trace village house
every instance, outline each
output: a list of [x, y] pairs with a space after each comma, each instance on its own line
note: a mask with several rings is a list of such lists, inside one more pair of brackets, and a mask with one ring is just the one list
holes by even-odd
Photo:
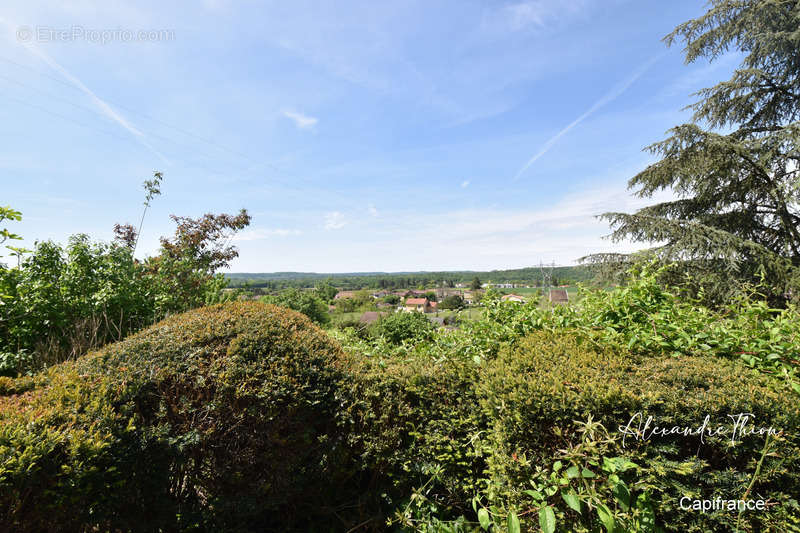
[[340, 291], [334, 296], [334, 300], [347, 299], [354, 298], [356, 293], [356, 291]]
[[428, 313], [435, 312], [438, 306], [436, 302], [431, 302], [425, 298], [409, 298], [404, 302], [403, 310], [409, 312], [417, 312]]
[[514, 294], [510, 294], [506, 295], [503, 295], [501, 298], [502, 301], [507, 301], [524, 303], [525, 302], [525, 298], [521, 296]]

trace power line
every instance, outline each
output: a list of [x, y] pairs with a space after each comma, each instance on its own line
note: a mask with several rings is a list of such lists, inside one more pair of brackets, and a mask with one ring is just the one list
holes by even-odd
[[[215, 141], [211, 140], [180, 127], [151, 116], [109, 99], [103, 97], [103, 100], [120, 108], [140, 116], [208, 144], [222, 150], [247, 160], [253, 164], [260, 165], [265, 165], [277, 172], [290, 174], [292, 173], [281, 169], [270, 163], [265, 161], [261, 162], [255, 160], [243, 153], [220, 144]], [[8, 58], [0, 55], [1, 60], [49, 79], [72, 89], [78, 91], [80, 90], [73, 84]]]
[[9, 100], [12, 100], [20, 104], [33, 108], [50, 115], [86, 128], [129, 142], [141, 147], [139, 143], [134, 142], [132, 138], [121, 136], [111, 131], [97, 128], [94, 126], [59, 113], [52, 111], [33, 103], [27, 102], [6, 94], [4, 97]]
[[[96, 131], [115, 138], [131, 142], [131, 138], [118, 135], [111, 131], [100, 128], [38, 105], [8, 95], [9, 99], [31, 108], [91, 130]], [[245, 159], [252, 165], [269, 167], [276, 173], [292, 174], [281, 169], [267, 162], [259, 162], [237, 151], [230, 149], [180, 128], [133, 110], [132, 112], [198, 139]], [[23, 82], [0, 74], [0, 78], [24, 88], [42, 94], [48, 98], [62, 102], [104, 119], [108, 118], [100, 112], [38, 88]], [[163, 140], [183, 150], [191, 151], [195, 148], [190, 144], [186, 144], [173, 138], [158, 134], [148, 132], [146, 136]], [[76, 90], [78, 89], [71, 84], [28, 67], [17, 62], [0, 56], [0, 59], [26, 69]], [[209, 159], [208, 155], [201, 151], [194, 150], [194, 154], [202, 154], [206, 160], [199, 168], [219, 174], [225, 174], [230, 172], [217, 168], [212, 168], [207, 165]], [[273, 174], [271, 180], [285, 186], [292, 187], [297, 186], [297, 179], [308, 181], [295, 174], [294, 180], [276, 178]], [[251, 173], [255, 170], [244, 165], [237, 171]], [[119, 104], [114, 104], [120, 107], [128, 108]], [[178, 158], [186, 162], [185, 158]]]

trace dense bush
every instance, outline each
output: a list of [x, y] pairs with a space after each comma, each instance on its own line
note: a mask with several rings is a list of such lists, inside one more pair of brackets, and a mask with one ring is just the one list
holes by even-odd
[[644, 355], [714, 355], [728, 359], [739, 359], [751, 367], [781, 378], [789, 391], [800, 395], [800, 347], [800, 314], [797, 307], [791, 305], [784, 309], [771, 309], [755, 290], [721, 308], [711, 309], [694, 300], [678, 297], [674, 291], [659, 284], [658, 271], [650, 265], [633, 267], [629, 284], [611, 291], [584, 290], [577, 305], [543, 308], [534, 303], [517, 306], [505, 302], [493, 301], [487, 305], [485, 320], [472, 326], [473, 345], [469, 350], [480, 356], [493, 356], [503, 344], [512, 344], [530, 332], [542, 330], [551, 331], [570, 330], [596, 345]]
[[383, 338], [389, 342], [395, 344], [399, 344], [405, 341], [420, 341], [430, 339], [435, 329], [435, 327], [425, 314], [414, 312], [397, 312], [380, 318], [373, 326], [371, 330], [374, 336]]
[[231, 235], [249, 223], [249, 215], [243, 210], [238, 216], [208, 214], [198, 219], [172, 217], [178, 225], [173, 239], [162, 238], [160, 254], [142, 261], [134, 260], [133, 249], [136, 231], [128, 226], [115, 228], [123, 235], [114, 243], [91, 242], [87, 235], [73, 235], [65, 247], [50, 241], [42, 242], [15, 268], [0, 267], [0, 351], [4, 354], [0, 363], [0, 374], [16, 374], [35, 371], [42, 367], [74, 357], [112, 341], [117, 340], [172, 313], [180, 312], [218, 300], [226, 281], [217, 271], [238, 255], [236, 249], [226, 244]]
[[[689, 513], [678, 508], [678, 500], [685, 495], [737, 498], [745, 494], [765, 442], [765, 435], [741, 435], [731, 444], [732, 415], [751, 413], [751, 427], [772, 427], [785, 433], [783, 438], [775, 441], [752, 490], [777, 504], [767, 513], [746, 513], [747, 531], [783, 530], [800, 519], [800, 442], [796, 433], [800, 427], [800, 403], [780, 390], [778, 383], [735, 362], [708, 356], [636, 356], [615, 350], [594, 348], [568, 334], [537, 333], [522, 340], [514, 349], [507, 350], [488, 365], [477, 386], [481, 409], [492, 427], [484, 440], [488, 463], [487, 502], [524, 510], [553, 506], [558, 523], [570, 531], [589, 531], [601, 525], [601, 515], [590, 512], [584, 503], [581, 514], [571, 509], [560, 493], [570, 491], [597, 506], [604, 503], [621, 530], [653, 530], [635, 526], [633, 501], [642, 494], [648, 503], [637, 512], [649, 511], [666, 531], [733, 531], [737, 515], [729, 512]], [[712, 429], [723, 425], [730, 431], [724, 436], [705, 437], [677, 435], [655, 436], [645, 443], [628, 434], [623, 448], [620, 427], [626, 425], [636, 413], [653, 417], [656, 426], [699, 428], [708, 415]], [[633, 463], [624, 489], [633, 496], [623, 506], [613, 493], [617, 483], [605, 484], [613, 472], [602, 471], [611, 459]], [[565, 485], [552, 482], [546, 469], [558, 461], [581, 470], [597, 490], [591, 494], [576, 475]], [[585, 426], [574, 423], [592, 419], [597, 435], [592, 447], [582, 446]]]
[[345, 436], [336, 415], [342, 400], [337, 394], [344, 370], [341, 350], [320, 330], [299, 313], [259, 303], [222, 304], [173, 317], [127, 339], [70, 362], [55, 366], [35, 378], [35, 383], [0, 382], [4, 394], [23, 393], [0, 398], [0, 522], [2, 529], [15, 531], [162, 530], [186, 529], [244, 531], [289, 529], [332, 521], [337, 507], [347, 496], [348, 479], [356, 472], [342, 446]]
[[[594, 531], [613, 521], [618, 531], [653, 531], [656, 523], [666, 531], [731, 531], [737, 516], [728, 512], [701, 514], [679, 510], [677, 502], [682, 495], [740, 498], [746, 491], [765, 443], [764, 436], [745, 436], [730, 446], [730, 435], [706, 438], [673, 436], [640, 442], [629, 435], [623, 448], [620, 429], [637, 413], [653, 417], [657, 425], [699, 427], [707, 414], [712, 426], [732, 426], [728, 415], [752, 413], [754, 426], [781, 429], [785, 435], [773, 442], [752, 491], [776, 504], [769, 513], [748, 513], [740, 525], [742, 531], [785, 530], [800, 519], [800, 450], [796, 432], [800, 426], [800, 405], [780, 390], [780, 382], [749, 369], [740, 362], [720, 360], [712, 356], [661, 355], [648, 357], [598, 347], [567, 332], [538, 332], [523, 338], [491, 359], [476, 362], [455, 351], [432, 358], [428, 342], [415, 349], [400, 348], [356, 359], [352, 414], [357, 427], [351, 434], [352, 447], [361, 450], [362, 462], [382, 479], [383, 508], [392, 523], [417, 531], [472, 531], [478, 527], [478, 510], [504, 530], [509, 512], [518, 515], [524, 531], [537, 529], [539, 510], [550, 509], [560, 531]], [[365, 341], [350, 339], [357, 352], [364, 351]]]
[[315, 323], [323, 326], [329, 324], [331, 320], [328, 310], [328, 306], [320, 295], [315, 291], [295, 289], [288, 289], [276, 295], [270, 296], [262, 296], [261, 301], [295, 310], [307, 316]]
[[40, 362], [46, 363], [83, 353], [87, 349], [112, 340], [119, 340], [131, 331], [153, 322], [156, 315], [155, 294], [144, 281], [129, 249], [123, 246], [89, 242], [87, 235], [72, 236], [65, 248], [49, 241], [40, 243], [20, 268], [0, 269], [0, 291], [7, 295], [0, 311], [0, 350], [13, 353], [24, 350], [30, 353], [35, 350], [52, 360]]
[[[0, 524], [19, 531], [182, 529], [240, 531], [367, 530], [466, 531], [521, 523], [521, 530], [535, 530], [540, 519], [569, 531], [655, 531], [655, 523], [667, 531], [731, 531], [739, 517], [729, 513], [692, 513], [676, 509], [680, 496], [737, 498], [748, 492], [776, 504], [767, 512], [746, 514], [739, 525], [742, 531], [785, 530], [800, 526], [800, 446], [800, 406], [783, 379], [749, 368], [741, 358], [713, 352], [629, 348], [618, 337], [650, 321], [627, 304], [646, 296], [628, 290], [587, 309], [631, 309], [605, 330], [575, 326], [582, 310], [562, 308], [534, 312], [530, 307], [490, 303], [485, 318], [458, 331], [437, 331], [423, 314], [397, 313], [379, 336], [333, 331], [345, 351], [301, 314], [255, 301], [220, 305], [173, 317], [127, 339], [32, 378], [0, 381]], [[630, 436], [623, 448], [620, 429], [639, 411], [660, 426], [699, 426], [707, 414], [712, 424], [729, 424], [728, 414], [753, 413], [755, 426], [784, 430], [765, 450], [763, 436], [746, 435], [732, 445], [723, 437], [657, 437], [642, 443]], [[668, 297], [644, 291], [657, 302]]]
[[[382, 497], [373, 504], [381, 510], [374, 524], [375, 530], [385, 530], [381, 518], [411, 529], [437, 514], [445, 518], [455, 518], [467, 508], [469, 501], [478, 490], [481, 473], [485, 467], [482, 451], [473, 445], [473, 440], [484, 428], [474, 385], [478, 377], [478, 367], [458, 357], [447, 361], [435, 361], [427, 357], [408, 353], [405, 346], [380, 345], [387, 349], [393, 347], [398, 350], [395, 356], [354, 356], [351, 371], [354, 378], [350, 381], [352, 402], [348, 409], [347, 417], [354, 424], [350, 436], [351, 447], [359, 452], [363, 467], [372, 473], [373, 483], [366, 491]], [[428, 495], [433, 501], [425, 516], [414, 509], [418, 500], [414, 489], [424, 486], [429, 491]]]
[[448, 295], [440, 302], [438, 307], [441, 309], [458, 309], [464, 306], [463, 298], [459, 295]]

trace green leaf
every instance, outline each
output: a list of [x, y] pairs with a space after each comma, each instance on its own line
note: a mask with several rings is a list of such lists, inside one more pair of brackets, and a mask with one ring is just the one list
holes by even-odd
[[638, 496], [636, 504], [637, 508], [641, 511], [640, 526], [642, 533], [653, 533], [658, 530], [655, 521], [655, 515], [651, 505], [650, 506], [649, 494], [643, 493]]
[[571, 489], [570, 491], [562, 491], [561, 494], [563, 499], [567, 504], [571, 508], [577, 512], [581, 514], [581, 504], [578, 496]]
[[509, 511], [507, 519], [507, 529], [508, 533], [520, 533], [520, 523], [518, 517], [514, 511]]
[[572, 479], [579, 477], [579, 470], [576, 466], [572, 466], [568, 468], [566, 472], [568, 477]]
[[609, 509], [605, 504], [599, 503], [597, 509], [598, 517], [608, 533], [613, 533], [616, 528], [616, 523], [612, 513]]
[[545, 533], [554, 533], [555, 529], [555, 516], [552, 506], [545, 506], [540, 509], [539, 514], [539, 521], [541, 529]]
[[490, 519], [488, 511], [485, 508], [481, 508], [477, 513], [479, 522], [482, 529], [488, 530], [490, 523]]
[[619, 504], [623, 511], [628, 511], [630, 506], [630, 493], [628, 489], [623, 482], [619, 482], [614, 486], [613, 491], [615, 498]]
[[540, 500], [544, 499], [544, 496], [538, 491], [536, 491], [528, 489], [523, 492], [535, 499]]

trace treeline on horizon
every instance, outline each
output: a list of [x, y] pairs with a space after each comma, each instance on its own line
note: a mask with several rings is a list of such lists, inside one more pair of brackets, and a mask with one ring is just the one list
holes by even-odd
[[[452, 285], [459, 283], [469, 283], [477, 276], [481, 282], [527, 284], [538, 286], [542, 284], [543, 277], [541, 267], [529, 267], [518, 269], [482, 271], [399, 272], [393, 273], [377, 272], [330, 273], [281, 272], [267, 273], [227, 273], [228, 287], [235, 288], [246, 287], [276, 289], [313, 287], [323, 282], [327, 282], [341, 289], [379, 289]], [[550, 285], [591, 282], [595, 277], [595, 271], [589, 266], [558, 266], [544, 268], [550, 276]]]

